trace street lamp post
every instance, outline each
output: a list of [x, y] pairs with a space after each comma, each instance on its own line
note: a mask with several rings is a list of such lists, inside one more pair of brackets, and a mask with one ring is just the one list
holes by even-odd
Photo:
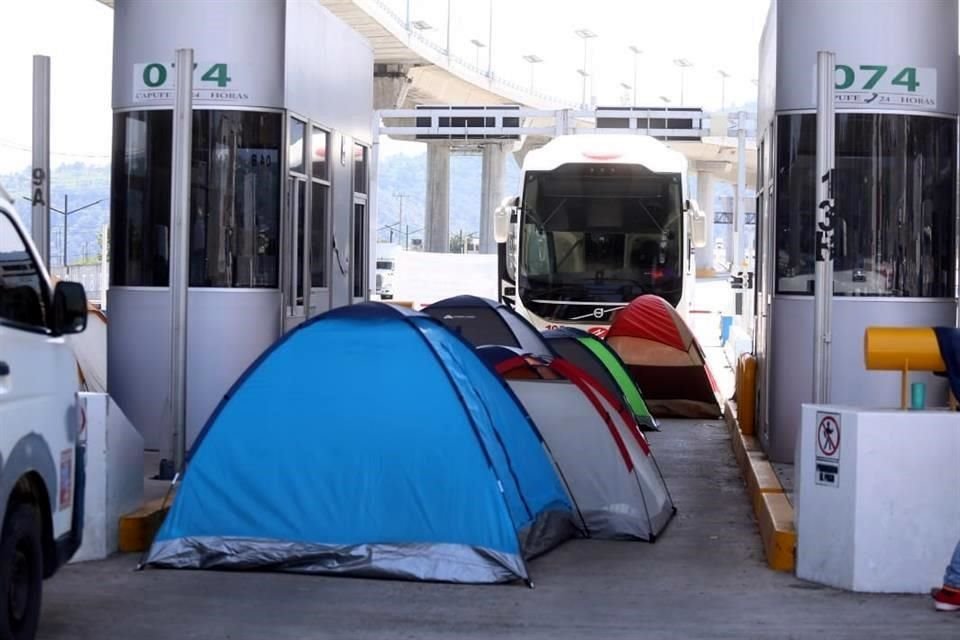
[[480, 65], [479, 61], [480, 53], [480, 49], [486, 47], [485, 43], [477, 39], [471, 39], [471, 43], [475, 48], [475, 66], [477, 71], [480, 72]]
[[730, 77], [729, 73], [722, 69], [717, 71], [721, 78], [721, 112], [726, 112], [725, 97], [725, 85], [726, 79]]
[[529, 63], [530, 77], [530, 88], [531, 94], [534, 90], [534, 73], [535, 65], [543, 62], [542, 58], [535, 54], [528, 54], [523, 56], [522, 56], [525, 61]]
[[[664, 119], [664, 124], [666, 128], [668, 122], [667, 113], [666, 114], [667, 108], [671, 101], [667, 96], [662, 95], [658, 97], [664, 104], [664, 112], [665, 110]], [[648, 131], [650, 126], [649, 119], [648, 121]], [[667, 136], [664, 136], [665, 141]]]
[[633, 107], [638, 105], [637, 93], [638, 85], [638, 57], [643, 51], [634, 45], [631, 45], [627, 48], [632, 52], [633, 56]]
[[597, 37], [597, 34], [586, 28], [576, 29], [575, 34], [583, 40], [584, 49], [583, 66], [578, 72], [582, 77], [582, 96], [581, 107], [585, 109], [588, 107], [587, 96], [587, 80], [589, 76], [588, 63], [588, 41]]
[[[96, 201], [86, 204], [76, 209], [70, 210], [69, 205], [68, 195], [64, 193], [64, 207], [62, 210], [52, 206], [49, 207], [50, 210], [63, 215], [62, 246], [62, 265], [67, 273], [68, 271], [68, 216], [101, 203], [105, 199], [100, 199]], [[33, 199], [25, 196], [26, 201]]]
[[448, 58], [448, 60], [451, 55], [451, 17], [452, 13], [451, 0], [447, 0], [446, 30], [446, 40], [445, 47], [446, 55]]
[[[396, 192], [392, 195], [399, 200], [398, 230], [400, 234], [402, 241], [403, 237], [403, 199], [411, 196], [405, 193]], [[407, 249], [406, 245], [404, 248]]]
[[488, 0], [489, 17], [488, 18], [488, 55], [487, 76], [492, 78], [492, 59], [494, 24], [494, 0]]
[[684, 58], [679, 58], [674, 60], [674, 64], [680, 68], [680, 99], [679, 103], [681, 107], [685, 104], [684, 97], [684, 87], [685, 73], [686, 69], [693, 66], [691, 62]]

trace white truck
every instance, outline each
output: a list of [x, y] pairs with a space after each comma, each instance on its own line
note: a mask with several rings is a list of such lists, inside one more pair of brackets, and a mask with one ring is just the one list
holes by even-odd
[[0, 186], [0, 426], [0, 594], [0, 639], [28, 640], [34, 638], [39, 619], [43, 579], [53, 575], [77, 551], [82, 539], [85, 472], [85, 420], [79, 405], [77, 363], [64, 336], [84, 331], [87, 319], [87, 302], [82, 284], [60, 281], [54, 288], [34, 246], [21, 225], [9, 196]]
[[395, 293], [395, 273], [397, 257], [401, 249], [400, 245], [382, 242], [377, 244], [376, 259], [375, 292], [379, 297], [380, 300], [393, 300]]

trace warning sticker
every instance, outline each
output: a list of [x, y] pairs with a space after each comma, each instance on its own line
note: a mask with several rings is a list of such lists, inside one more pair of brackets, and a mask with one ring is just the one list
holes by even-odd
[[841, 419], [840, 414], [824, 412], [817, 412], [815, 480], [817, 484], [826, 486], [839, 487], [841, 434]]

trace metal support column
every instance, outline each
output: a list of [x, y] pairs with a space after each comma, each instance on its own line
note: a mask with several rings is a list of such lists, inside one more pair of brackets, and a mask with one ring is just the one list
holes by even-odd
[[365, 300], [371, 300], [376, 290], [377, 234], [380, 227], [379, 220], [379, 195], [378, 197], [380, 143], [379, 128], [379, 118], [374, 114], [371, 129], [372, 133], [370, 153], [368, 164], [368, 241], [368, 247], [367, 255], [368, 261], [366, 295]]
[[744, 200], [746, 192], [746, 164], [745, 151], [746, 130], [745, 126], [746, 118], [746, 113], [741, 111], [738, 115], [737, 134], [737, 181], [735, 192], [734, 213], [732, 231], [732, 262], [731, 271], [735, 273], [742, 269], [743, 255], [741, 244], [741, 233], [743, 228], [744, 214]]
[[428, 252], [444, 253], [449, 250], [450, 151], [447, 143], [429, 143], [427, 153], [427, 179], [426, 197], [424, 250]]
[[50, 187], [50, 62], [49, 56], [35, 55], [33, 59], [33, 124], [31, 194], [32, 209], [31, 224], [31, 236], [44, 264], [50, 267], [50, 223], [49, 219]]
[[497, 252], [497, 246], [494, 239], [494, 211], [503, 198], [504, 190], [504, 176], [506, 161], [506, 153], [503, 144], [487, 144], [483, 146], [482, 167], [482, 181], [479, 244], [479, 252], [483, 254], [492, 254]]
[[187, 367], [187, 312], [189, 276], [189, 220], [192, 132], [192, 95], [193, 49], [177, 49], [176, 54], [176, 82], [173, 121], [173, 151], [172, 156], [170, 254], [171, 334], [171, 408], [173, 431], [173, 445], [172, 450], [174, 465], [177, 472], [182, 472], [185, 459], [186, 431]]
[[816, 184], [815, 271], [814, 296], [815, 306], [814, 332], [813, 403], [828, 403], [830, 399], [831, 367], [831, 325], [833, 290], [833, 236], [835, 215], [832, 184], [835, 148], [834, 83], [835, 53], [820, 51], [817, 55], [817, 118], [816, 123], [817, 137], [816, 158], [818, 179]]
[[706, 171], [697, 171], [697, 201], [705, 216], [706, 236], [707, 242], [706, 246], [696, 249], [696, 261], [697, 271], [708, 271], [713, 270], [715, 265], [714, 212], [714, 194], [713, 175]]

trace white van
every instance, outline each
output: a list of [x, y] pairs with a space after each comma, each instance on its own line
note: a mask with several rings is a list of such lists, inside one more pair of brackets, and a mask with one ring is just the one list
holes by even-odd
[[0, 427], [0, 604], [0, 638], [33, 639], [38, 625], [43, 579], [52, 575], [71, 558], [81, 543], [83, 518], [85, 420], [78, 404], [78, 377], [76, 360], [64, 336], [85, 330], [87, 315], [85, 289], [78, 283], [60, 282], [54, 288], [31, 240], [22, 227], [8, 195], [0, 187]]

